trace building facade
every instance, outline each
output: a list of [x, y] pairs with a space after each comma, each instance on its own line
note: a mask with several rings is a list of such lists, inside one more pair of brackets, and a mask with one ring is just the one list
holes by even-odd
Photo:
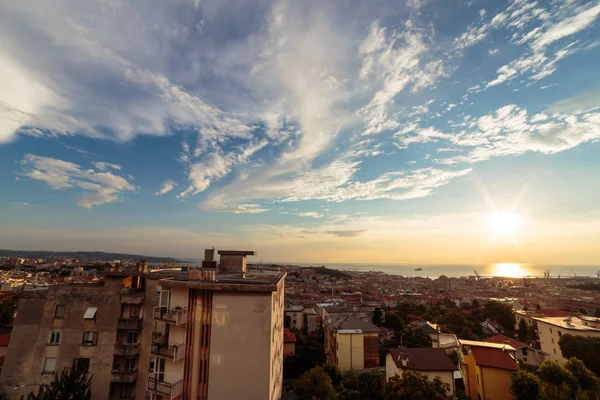
[[589, 317], [576, 318], [578, 317], [558, 317], [550, 318], [534, 317], [537, 329], [541, 350], [547, 354], [547, 358], [561, 363], [568, 360], [563, 356], [559, 343], [561, 336], [565, 334], [600, 338], [600, 319]]
[[195, 399], [280, 399], [282, 390], [283, 346], [283, 314], [285, 273], [273, 272], [246, 273], [246, 256], [255, 252], [221, 251], [221, 269], [213, 259], [214, 249], [206, 252], [202, 270], [158, 272], [132, 271], [106, 272], [102, 283], [81, 285], [50, 285], [48, 290], [25, 292], [20, 301], [3, 372], [0, 376], [0, 392], [17, 400], [40, 384], [52, 381], [54, 374], [76, 363], [83, 366], [93, 375], [91, 391], [93, 399], [147, 399], [156, 400]]
[[339, 318], [325, 325], [325, 350], [328, 362], [339, 367], [342, 372], [347, 371], [359, 371], [366, 368], [379, 367], [379, 328], [356, 317], [348, 315]]

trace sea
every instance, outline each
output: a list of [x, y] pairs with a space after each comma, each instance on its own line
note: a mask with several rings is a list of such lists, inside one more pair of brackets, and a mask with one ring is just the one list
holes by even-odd
[[564, 278], [571, 277], [599, 277], [600, 271], [600, 265], [594, 266], [576, 266], [542, 265], [519, 263], [498, 263], [473, 265], [423, 265], [389, 264], [329, 263], [273, 263], [275, 264], [298, 265], [304, 267], [312, 267], [323, 266], [334, 269], [349, 271], [365, 272], [374, 271], [383, 272], [387, 274], [415, 277], [423, 277], [436, 278], [443, 275], [449, 277], [474, 276], [476, 271], [482, 277], [502, 276], [507, 277], [544, 277], [545, 272], [549, 271], [550, 277], [555, 278], [560, 277]]

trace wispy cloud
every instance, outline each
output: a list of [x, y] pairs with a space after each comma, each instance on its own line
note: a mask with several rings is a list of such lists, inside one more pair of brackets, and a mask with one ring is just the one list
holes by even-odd
[[365, 230], [334, 230], [330, 231], [325, 231], [324, 233], [335, 236], [340, 237], [348, 238], [349, 237], [355, 237], [359, 236], [364, 233], [368, 231]]
[[168, 193], [174, 189], [176, 185], [176, 183], [172, 180], [168, 180], [164, 182], [163, 182], [161, 186], [160, 190], [155, 193], [156, 196], [160, 196]]
[[319, 219], [317, 218], [323, 218], [324, 215], [320, 213], [314, 212], [292, 212], [282, 211], [278, 214], [293, 215], [301, 217], [307, 217]]
[[77, 205], [88, 208], [92, 208], [104, 204], [119, 201], [122, 193], [129, 191], [135, 191], [136, 187], [129, 183], [127, 179], [109, 172], [95, 171], [91, 169], [84, 169], [78, 164], [47, 157], [43, 157], [31, 154], [27, 154], [21, 162], [23, 169], [21, 175], [44, 182], [55, 189], [78, 188], [84, 190], [83, 194], [76, 198]]

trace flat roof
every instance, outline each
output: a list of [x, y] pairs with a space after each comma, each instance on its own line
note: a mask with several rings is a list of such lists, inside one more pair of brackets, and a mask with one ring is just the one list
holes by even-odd
[[185, 276], [177, 276], [161, 279], [159, 280], [159, 284], [163, 286], [194, 289], [220, 291], [270, 292], [277, 291], [279, 287], [284, 282], [287, 272], [278, 272], [265, 271], [259, 272], [246, 273], [244, 277], [241, 273], [216, 273], [216, 280], [190, 279], [188, 274]]
[[585, 325], [580, 318], [574, 317], [569, 318], [561, 317], [544, 318], [542, 317], [532, 317], [533, 320], [544, 323], [563, 328], [568, 330], [585, 331], [589, 331], [600, 332], [600, 329], [594, 328], [588, 325]]
[[362, 330], [358, 329], [340, 329], [342, 330], [338, 330], [337, 333], [342, 334], [362, 334], [363, 332]]
[[229, 255], [248, 256], [253, 256], [257, 254], [255, 251], [234, 250], [233, 250], [218, 250], [218, 254], [221, 255]]
[[485, 342], [481, 341], [461, 340], [459, 338], [459, 344], [474, 347], [483, 347], [499, 349], [505, 349], [509, 351], [516, 351], [516, 349], [510, 345], [506, 344], [501, 344]]

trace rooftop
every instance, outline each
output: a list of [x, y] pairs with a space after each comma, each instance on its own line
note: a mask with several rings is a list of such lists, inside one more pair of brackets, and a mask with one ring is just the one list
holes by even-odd
[[[397, 367], [402, 368], [419, 371], [456, 371], [458, 368], [452, 361], [444, 349], [438, 348], [392, 348], [389, 351]], [[402, 363], [402, 359], [407, 360], [407, 365], [405, 368]]]
[[271, 292], [276, 291], [279, 285], [283, 283], [287, 274], [285, 272], [265, 271], [260, 272], [236, 273], [217, 273], [215, 280], [197, 279], [193, 279], [187, 274], [180, 276], [174, 276], [159, 280], [160, 285], [165, 286], [204, 290], [225, 291]]
[[498, 349], [482, 347], [475, 347], [471, 349], [471, 354], [473, 355], [475, 362], [478, 366], [482, 366], [514, 371], [519, 369], [517, 362], [514, 360], [508, 352]]
[[501, 334], [498, 334], [493, 336], [486, 339], [485, 341], [491, 343], [506, 345], [508, 345], [516, 349], [522, 348], [525, 347], [530, 347], [524, 343], [506, 336]]
[[475, 347], [480, 347], [496, 349], [500, 349], [500, 350], [504, 349], [510, 351], [516, 351], [516, 349], [510, 345], [506, 344], [501, 344], [482, 341], [460, 340], [459, 339], [459, 344], [462, 346]]
[[587, 331], [600, 332], [600, 329], [594, 328], [590, 326], [585, 324], [582, 319], [575, 317], [555, 317], [551, 318], [543, 317], [533, 317], [531, 318], [539, 322], [546, 323], [551, 325], [569, 330], [580, 331]]
[[355, 317], [351, 315], [347, 315], [339, 318], [326, 325], [331, 331], [350, 330], [360, 330], [367, 333], [372, 332], [379, 332], [379, 328], [359, 318]]

